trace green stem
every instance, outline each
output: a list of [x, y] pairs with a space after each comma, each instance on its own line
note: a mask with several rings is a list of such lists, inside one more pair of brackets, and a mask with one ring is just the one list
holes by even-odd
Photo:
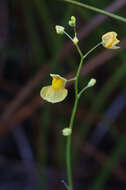
[[[83, 61], [83, 55], [78, 45], [76, 45], [78, 51], [81, 57], [81, 60], [77, 71], [75, 83], [75, 100], [73, 108], [71, 117], [69, 125], [69, 128], [72, 129], [73, 125], [73, 124], [75, 117], [76, 112], [79, 99], [78, 92], [78, 82], [79, 76]], [[73, 189], [72, 178], [71, 163], [71, 135], [69, 135], [67, 139], [66, 152], [66, 160], [67, 170], [68, 180], [68, 184], [71, 190]]]
[[75, 1], [71, 0], [64, 0], [64, 1], [72, 4], [75, 5], [85, 8], [90, 9], [88, 10], [92, 10], [98, 13], [108, 16], [112, 18], [123, 22], [126, 23], [126, 18], [124, 18], [120, 16], [114, 14], [103, 10], [89, 5]]
[[98, 47], [103, 44], [102, 43], [101, 41], [100, 43], [99, 43], [92, 48], [84, 55], [84, 59], [93, 51]]
[[[77, 49], [78, 52], [81, 58], [82, 58], [83, 55], [81, 51], [79, 46], [77, 45], [79, 44], [74, 44]], [[74, 43], [72, 37], [65, 31], [64, 30], [64, 34]]]
[[[82, 93], [89, 87], [88, 85], [85, 87], [79, 92], [78, 91], [78, 85], [79, 77], [83, 62], [86, 57], [94, 50], [99, 46], [102, 44], [100, 43], [99, 43], [90, 50], [83, 56], [82, 51], [81, 53], [80, 47], [76, 44], [77, 49], [81, 57], [81, 59], [76, 75], [74, 79], [75, 79], [75, 100], [73, 108], [71, 117], [70, 119], [69, 128], [72, 130], [75, 117], [76, 112], [79, 99]], [[71, 136], [70, 134], [67, 138], [66, 153], [66, 160], [67, 170], [68, 184], [71, 190], [73, 189], [72, 179], [71, 164]]]
[[82, 89], [79, 93], [79, 95], [78, 93], [79, 99], [80, 97], [84, 92], [85, 90], [89, 88], [88, 84], [87, 86]]
[[[71, 153], [70, 155], [71, 151], [71, 136], [70, 134], [67, 138], [66, 151], [66, 160], [67, 170], [68, 184], [71, 190], [73, 189], [72, 178], [71, 163]], [[79, 99], [80, 98], [76, 97], [75, 100], [73, 109], [70, 121], [69, 128], [72, 129], [74, 120], [75, 118], [75, 114], [76, 112]]]
[[81, 59], [78, 69], [76, 74], [75, 87], [75, 95], [77, 98], [78, 92], [78, 82], [80, 73], [82, 66], [84, 58], [84, 55]]
[[65, 31], [64, 30], [64, 34], [72, 41], [73, 41], [72, 37]]
[[[91, 49], [83, 56], [82, 52], [81, 52], [80, 48], [77, 48], [80, 50], [81, 60], [76, 74], [75, 87], [75, 94], [77, 97], [78, 91], [78, 82], [80, 73], [84, 59], [92, 52], [103, 43], [101, 42], [96, 45]], [[76, 46], [80, 47], [78, 45]], [[81, 95], [83, 93], [82, 91]], [[82, 90], [83, 92], [83, 89]]]
[[75, 81], [76, 79], [76, 77], [68, 79], [67, 78], [67, 82]]
[[82, 60], [83, 55], [81, 51], [79, 46], [77, 45], [79, 44], [74, 44], [76, 47], [79, 54]]

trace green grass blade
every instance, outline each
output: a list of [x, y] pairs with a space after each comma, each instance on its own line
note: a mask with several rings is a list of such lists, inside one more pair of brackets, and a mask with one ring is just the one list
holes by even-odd
[[126, 18], [122, 17], [117, 15], [103, 10], [89, 5], [75, 1], [71, 0], [64, 0], [64, 1], [69, 3], [83, 8], [87, 8], [88, 9], [96, 12], [107, 16], [120, 21], [126, 23]]

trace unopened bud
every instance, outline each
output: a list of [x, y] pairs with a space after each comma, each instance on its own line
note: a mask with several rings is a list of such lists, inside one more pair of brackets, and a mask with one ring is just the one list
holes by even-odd
[[56, 25], [55, 27], [57, 35], [58, 34], [63, 34], [64, 32], [64, 27], [59, 25]]
[[73, 38], [73, 42], [75, 45], [78, 44], [79, 41], [77, 37], [76, 36]]
[[76, 25], [76, 18], [73, 16], [71, 16], [71, 18], [68, 23], [70, 25], [68, 26], [75, 27]]
[[88, 82], [88, 87], [91, 87], [95, 85], [96, 83], [96, 79], [93, 78], [89, 80], [91, 81]]
[[72, 131], [70, 128], [64, 128], [62, 131], [63, 136], [67, 136], [71, 135]]

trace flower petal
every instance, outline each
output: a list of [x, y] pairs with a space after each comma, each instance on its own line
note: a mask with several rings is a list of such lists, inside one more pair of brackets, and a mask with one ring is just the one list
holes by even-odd
[[61, 75], [55, 74], [51, 74], [49, 75], [53, 78], [58, 78], [64, 81], [64, 85], [67, 81], [67, 79], [64, 79], [66, 78], [59, 76]]
[[105, 48], [112, 49], [116, 49], [120, 47], [115, 46], [120, 42], [117, 38], [117, 33], [115, 32], [108, 32], [102, 36], [102, 43]]
[[68, 90], [64, 88], [59, 89], [55, 89], [51, 86], [45, 86], [47, 87], [43, 87], [40, 92], [40, 96], [45, 100], [52, 103], [57, 103], [63, 101], [66, 97], [68, 93]]

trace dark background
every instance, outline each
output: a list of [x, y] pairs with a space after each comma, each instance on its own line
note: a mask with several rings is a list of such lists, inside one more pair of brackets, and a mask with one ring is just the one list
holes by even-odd
[[[79, 61], [79, 56], [71, 41], [64, 36], [60, 36], [55, 33], [55, 25], [59, 24], [64, 26], [69, 34], [73, 34], [72, 29], [67, 25], [71, 15], [77, 16], [77, 28], [80, 48], [85, 53], [95, 45], [101, 41], [101, 36], [105, 33], [111, 31], [116, 31], [121, 42], [119, 50], [113, 51], [100, 47], [91, 54], [84, 63], [80, 79], [80, 87], [86, 85], [90, 78], [96, 78], [97, 82], [95, 87], [87, 90], [81, 99], [79, 105], [72, 135], [72, 157], [73, 179], [75, 190], [110, 190], [122, 190], [126, 189], [126, 159], [125, 155], [126, 145], [126, 74], [126, 24], [117, 20], [100, 15], [83, 8], [73, 6], [62, 1], [40, 0], [0, 0], [0, 114], [0, 190], [34, 190], [63, 189], [66, 187], [60, 181], [64, 179], [67, 184], [66, 173], [65, 152], [66, 138], [62, 136], [62, 129], [67, 127], [71, 114], [74, 98], [74, 89], [72, 83], [68, 86], [69, 93], [68, 96], [63, 102], [53, 105], [46, 102], [41, 99], [39, 94], [42, 87], [51, 83], [50, 73], [56, 73], [68, 78], [75, 74]], [[126, 0], [108, 0], [80, 1], [99, 8], [108, 10], [126, 18]]]

